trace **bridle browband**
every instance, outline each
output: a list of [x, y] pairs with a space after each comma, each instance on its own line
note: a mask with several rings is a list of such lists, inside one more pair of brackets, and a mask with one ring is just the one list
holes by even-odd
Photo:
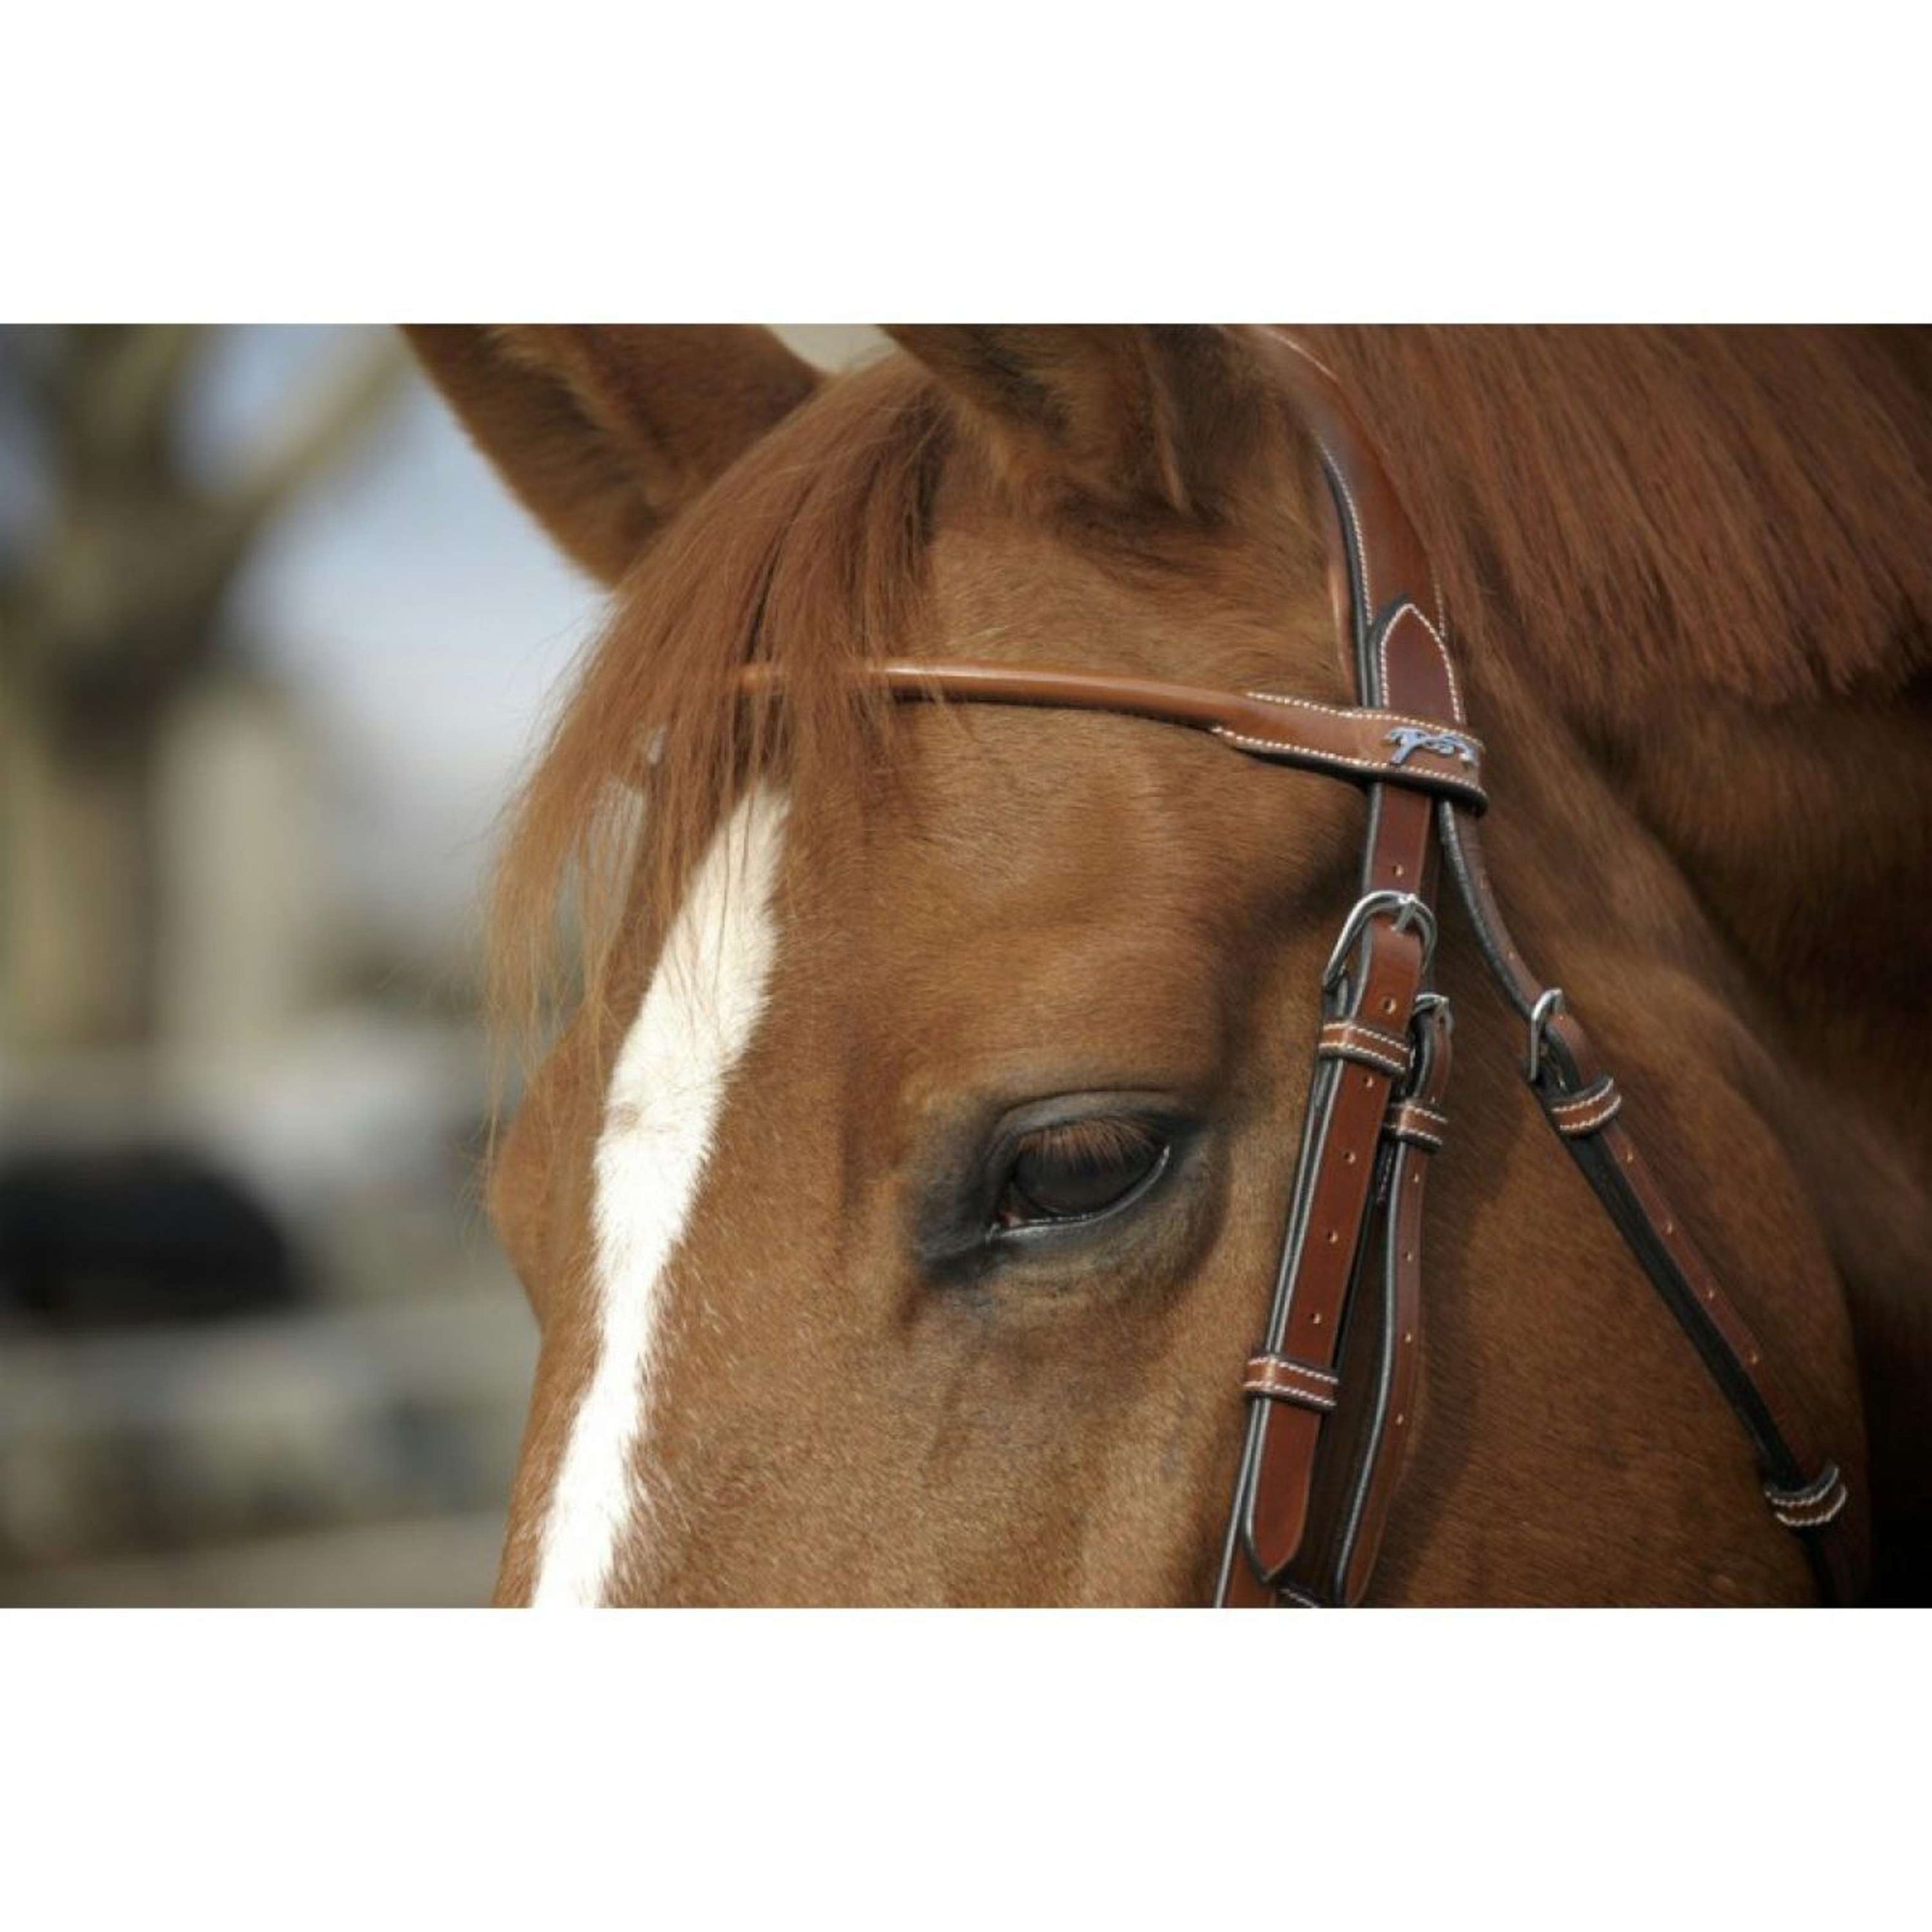
[[[1298, 405], [1317, 446], [1334, 507], [1335, 560], [1344, 573], [1358, 704], [1342, 707], [1258, 690], [1230, 692], [1098, 672], [964, 662], [866, 664], [860, 674], [900, 699], [1007, 704], [1118, 712], [1203, 730], [1245, 755], [1343, 778], [1365, 788], [1370, 807], [1359, 898], [1346, 920], [1322, 982], [1322, 1018], [1279, 1266], [1262, 1343], [1245, 1366], [1246, 1432], [1214, 1600], [1228, 1606], [1355, 1604], [1366, 1592], [1412, 1424], [1420, 1352], [1421, 1214], [1430, 1158], [1443, 1145], [1451, 1030], [1448, 1000], [1430, 988], [1438, 872], [1446, 861], [1491, 974], [1526, 1025], [1524, 1073], [1544, 1112], [1751, 1438], [1772, 1515], [1802, 1540], [1826, 1601], [1850, 1601], [1856, 1582], [1841, 1518], [1849, 1493], [1837, 1466], [1817, 1451], [1800, 1414], [1628, 1133], [1622, 1094], [1558, 989], [1532, 974], [1504, 926], [1481, 854], [1481, 745], [1468, 731], [1432, 570], [1384, 470], [1330, 374], [1289, 338], [1279, 337]], [[770, 670], [753, 665], [740, 680], [748, 691], [773, 688]]]

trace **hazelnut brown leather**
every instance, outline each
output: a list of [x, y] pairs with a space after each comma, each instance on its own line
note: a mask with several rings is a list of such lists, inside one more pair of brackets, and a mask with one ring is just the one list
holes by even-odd
[[[1751, 1438], [1772, 1516], [1802, 1540], [1826, 1601], [1848, 1601], [1856, 1574], [1841, 1523], [1847, 1489], [1636, 1147], [1620, 1090], [1596, 1058], [1582, 1025], [1531, 970], [1510, 937], [1481, 855], [1481, 745], [1469, 732], [1433, 570], [1390, 479], [1329, 372], [1284, 335], [1285, 365], [1331, 494], [1334, 566], [1342, 581], [1358, 704], [1346, 708], [1262, 691], [1225, 692], [1093, 671], [956, 662], [872, 664], [860, 672], [904, 700], [1011, 704], [1119, 712], [1207, 731], [1243, 754], [1342, 777], [1366, 788], [1371, 807], [1358, 899], [1331, 960], [1281, 1253], [1260, 1339], [1236, 1391], [1246, 1406], [1245, 1434], [1214, 1600], [1228, 1606], [1355, 1604], [1366, 1594], [1414, 1420], [1420, 1358], [1422, 1219], [1426, 1171], [1446, 1136], [1450, 1019], [1446, 1000], [1430, 989], [1436, 886], [1445, 861], [1493, 978], [1526, 1023], [1525, 1072], [1542, 1109]], [[741, 679], [747, 692], [772, 691], [770, 672], [754, 665]]]
[[[954, 660], [944, 664], [882, 662], [863, 667], [860, 673], [897, 697], [1105, 711], [1198, 728], [1257, 758], [1352, 778], [1388, 777], [1428, 793], [1454, 797], [1477, 812], [1486, 802], [1480, 783], [1480, 742], [1467, 734], [1401, 711], [1339, 706], [1261, 691], [1231, 692], [1101, 671]], [[742, 688], [752, 692], [772, 688], [771, 675], [765, 667], [752, 666], [742, 675]]]

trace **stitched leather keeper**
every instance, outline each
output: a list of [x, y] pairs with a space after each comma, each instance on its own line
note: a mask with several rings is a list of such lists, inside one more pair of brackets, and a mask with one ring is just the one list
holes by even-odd
[[1582, 1095], [1546, 1104], [1546, 1112], [1558, 1134], [1567, 1138], [1581, 1138], [1598, 1132], [1621, 1111], [1624, 1096], [1613, 1079], [1607, 1076]]
[[1318, 1057], [1346, 1060], [1374, 1068], [1396, 1078], [1408, 1071], [1411, 1050], [1408, 1040], [1358, 1022], [1340, 1019], [1323, 1024], [1318, 1037]]
[[1797, 1489], [1785, 1489], [1767, 1483], [1763, 1491], [1777, 1520], [1786, 1528], [1797, 1529], [1817, 1528], [1832, 1520], [1844, 1508], [1848, 1498], [1848, 1490], [1835, 1463], [1830, 1463], [1813, 1483]]
[[1284, 1402], [1322, 1412], [1331, 1412], [1336, 1406], [1338, 1378], [1330, 1371], [1288, 1358], [1264, 1353], [1252, 1357], [1246, 1366], [1243, 1386], [1244, 1394]]
[[1448, 1123], [1445, 1114], [1420, 1102], [1412, 1100], [1397, 1102], [1391, 1109], [1383, 1130], [1388, 1137], [1414, 1144], [1427, 1154], [1438, 1150], [1443, 1144]]

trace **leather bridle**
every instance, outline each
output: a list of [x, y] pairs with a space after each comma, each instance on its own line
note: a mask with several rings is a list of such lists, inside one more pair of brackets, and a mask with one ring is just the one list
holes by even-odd
[[[1524, 1073], [1544, 1113], [1752, 1439], [1772, 1514], [1802, 1540], [1826, 1601], [1849, 1601], [1856, 1582], [1842, 1520], [1848, 1490], [1835, 1462], [1822, 1457], [1767, 1358], [1638, 1150], [1624, 1118], [1623, 1096], [1561, 994], [1533, 974], [1505, 928], [1482, 856], [1481, 744], [1470, 734], [1430, 560], [1378, 457], [1328, 370], [1284, 337], [1297, 404], [1316, 442], [1333, 500], [1337, 562], [1344, 572], [1358, 704], [1345, 708], [1263, 691], [1231, 692], [1095, 672], [962, 662], [868, 664], [861, 673], [900, 699], [1007, 704], [1120, 712], [1202, 730], [1247, 756], [1344, 778], [1366, 788], [1370, 808], [1360, 889], [1322, 979], [1321, 1025], [1282, 1246], [1262, 1344], [1245, 1366], [1246, 1432], [1214, 1600], [1229, 1606], [1355, 1604], [1367, 1590], [1414, 1418], [1421, 1321], [1421, 1219], [1426, 1172], [1444, 1139], [1451, 1030], [1448, 1001], [1430, 987], [1438, 874], [1445, 860], [1492, 977], [1526, 1024]], [[752, 667], [746, 688], [770, 688], [770, 674]]]

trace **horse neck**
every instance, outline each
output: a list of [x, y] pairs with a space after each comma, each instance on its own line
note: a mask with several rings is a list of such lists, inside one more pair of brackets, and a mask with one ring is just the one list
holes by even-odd
[[1818, 699], [1802, 707], [1766, 708], [1697, 694], [1656, 704], [1604, 737], [1605, 769], [1634, 811], [1680, 869], [1764, 1005], [1781, 1058], [1821, 1084], [1857, 1096], [1862, 1109], [1932, 1166], [1932, 1015], [1924, 998], [1922, 961], [1932, 953], [1932, 902], [1922, 888], [1932, 869], [1932, 678], [1888, 697]]
[[1932, 904], [1922, 889], [1932, 870], [1932, 682], [1924, 679], [1890, 698], [1830, 699], [1781, 710], [1689, 698], [1610, 738], [1607, 760], [1634, 820], [1684, 879], [1724, 950], [1754, 1022], [1753, 1049], [1738, 1064], [1757, 1113], [1777, 1139], [1832, 1259], [1858, 1349], [1880, 1594], [1917, 1601], [1932, 1570], [1932, 1460], [1924, 1447], [1923, 1390], [1932, 1381], [1932, 1303], [1924, 1291], [1924, 1256], [1932, 1249], [1932, 1010], [1924, 999], [1924, 960], [1932, 955]]
[[[1804, 1564], [1767, 1526], [1736, 1422], [1522, 1088], [1522, 1025], [1490, 986], [1470, 935], [1452, 918], [1442, 949], [1442, 980], [1457, 1016], [1451, 1136], [1430, 1204], [1426, 1415], [1403, 1533], [1392, 1545], [1388, 1585], [1396, 1593], [1430, 1600], [1509, 1591], [1545, 1601], [1809, 1600]], [[1850, 1322], [1829, 1243], [1775, 1118], [1778, 1065], [1759, 1042], [1750, 988], [1674, 856], [1550, 706], [1522, 682], [1489, 682], [1472, 697], [1492, 753], [1488, 857], [1518, 942], [1542, 976], [1562, 985], [1627, 1093], [1630, 1114], [1664, 1182], [1830, 1440], [1857, 1442], [1861, 1411]], [[1709, 1472], [1736, 1467], [1736, 1480], [1713, 1484]]]

